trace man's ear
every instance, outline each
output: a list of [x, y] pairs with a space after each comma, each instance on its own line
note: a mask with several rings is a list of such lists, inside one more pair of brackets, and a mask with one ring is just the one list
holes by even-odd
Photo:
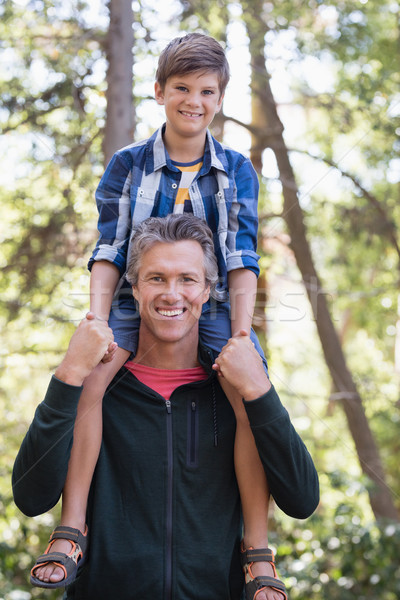
[[156, 81], [154, 86], [155, 94], [155, 98], [158, 104], [160, 105], [164, 105], [164, 93], [158, 81]]
[[209, 299], [211, 290], [210, 285], [207, 285], [203, 293], [203, 304], [207, 302]]
[[138, 299], [138, 294], [136, 286], [132, 286], [132, 294], [135, 300], [137, 301]]

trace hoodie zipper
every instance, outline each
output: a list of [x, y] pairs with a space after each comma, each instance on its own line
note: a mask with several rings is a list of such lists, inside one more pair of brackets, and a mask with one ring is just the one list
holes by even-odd
[[172, 536], [173, 506], [173, 457], [172, 434], [172, 425], [171, 402], [167, 399], [165, 402], [166, 407], [167, 443], [167, 501], [166, 526], [167, 530], [166, 543], [166, 569], [165, 584], [166, 600], [172, 600]]
[[188, 437], [187, 458], [187, 465], [192, 468], [197, 466], [198, 442], [198, 413], [197, 404], [195, 400], [188, 400], [187, 409], [187, 415], [188, 413], [187, 422]]

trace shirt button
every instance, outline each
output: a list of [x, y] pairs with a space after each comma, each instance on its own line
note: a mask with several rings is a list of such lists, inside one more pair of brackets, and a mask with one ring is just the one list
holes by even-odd
[[218, 191], [217, 196], [220, 198], [222, 198], [223, 194], [221, 191]]
[[173, 183], [172, 185], [172, 189], [176, 189], [178, 187], [177, 183]]

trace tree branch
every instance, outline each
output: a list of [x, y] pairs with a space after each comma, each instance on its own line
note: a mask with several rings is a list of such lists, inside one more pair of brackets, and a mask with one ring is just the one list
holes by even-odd
[[395, 226], [392, 220], [388, 216], [384, 208], [375, 195], [368, 191], [361, 183], [356, 176], [344, 170], [336, 163], [331, 159], [311, 154], [311, 153], [305, 150], [296, 149], [292, 148], [288, 148], [288, 151], [306, 155], [315, 160], [318, 160], [325, 163], [331, 167], [339, 171], [340, 174], [350, 180], [362, 194], [365, 199], [376, 209], [383, 219], [387, 227], [389, 234], [389, 238], [393, 245], [400, 261], [400, 247], [397, 239]]

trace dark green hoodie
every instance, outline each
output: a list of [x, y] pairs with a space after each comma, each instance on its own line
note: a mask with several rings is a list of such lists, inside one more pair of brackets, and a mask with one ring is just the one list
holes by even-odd
[[[200, 349], [200, 361], [210, 374], [207, 381], [184, 385], [174, 391], [169, 402], [140, 382], [127, 369], [121, 369], [110, 386], [103, 400], [103, 442], [89, 498], [87, 519], [90, 537], [90, 547], [88, 559], [77, 580], [67, 589], [66, 598], [78, 600], [202, 600], [240, 600], [243, 596], [243, 579], [239, 556], [241, 521], [240, 499], [234, 469], [233, 453], [235, 432], [235, 415], [211, 371], [212, 357], [208, 350]], [[44, 400], [37, 408], [34, 419], [20, 449], [13, 471], [13, 488], [16, 505], [27, 515], [34, 516], [49, 510], [59, 499], [65, 479], [72, 442], [74, 421], [81, 388], [67, 385], [53, 377]], [[307, 518], [315, 509], [319, 499], [318, 479], [311, 457], [292, 425], [287, 412], [273, 387], [264, 396], [245, 404], [250, 423], [274, 499], [283, 511], [296, 518]]]

